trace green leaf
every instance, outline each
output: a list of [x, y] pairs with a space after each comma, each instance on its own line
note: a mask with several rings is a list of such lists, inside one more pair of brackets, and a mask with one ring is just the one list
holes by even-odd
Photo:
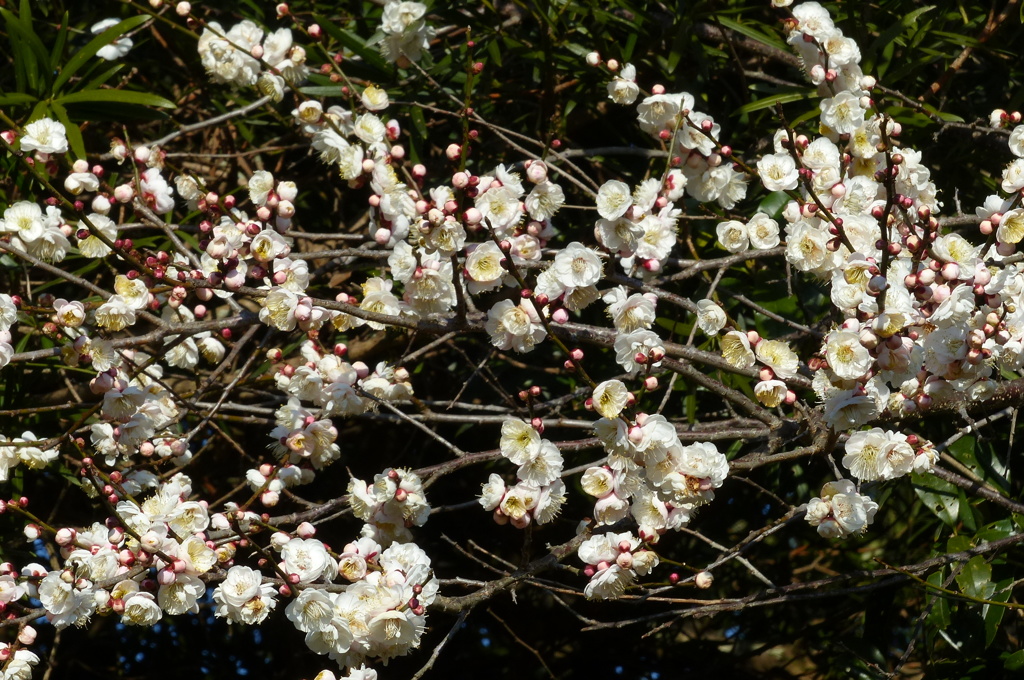
[[718, 16], [717, 21], [723, 26], [764, 44], [789, 52], [789, 46], [785, 43], [777, 38], [768, 34], [758, 31], [725, 16]]
[[774, 107], [777, 104], [783, 104], [796, 101], [804, 101], [811, 97], [815, 96], [816, 90], [812, 88], [801, 88], [794, 90], [790, 90], [756, 100], [742, 106], [737, 109], [737, 114], [743, 114]]
[[973, 542], [970, 537], [963, 535], [957, 535], [948, 539], [946, 549], [947, 553], [956, 553], [963, 552], [973, 547]]
[[498, 68], [502, 68], [502, 51], [497, 40], [490, 40], [487, 45], [487, 51], [492, 60]]
[[970, 597], [978, 599], [988, 599], [996, 587], [991, 582], [992, 567], [983, 556], [978, 555], [971, 558], [956, 576], [956, 580], [962, 592]]
[[429, 136], [425, 118], [422, 109], [417, 107], [413, 107], [410, 112], [410, 117], [417, 134], [423, 139], [427, 139]]
[[[947, 628], [951, 622], [951, 613], [949, 600], [943, 596], [937, 596], [933, 606], [927, 617], [927, 620], [929, 624], [941, 630]], [[929, 575], [927, 579], [928, 583], [936, 587], [942, 587], [944, 579], [942, 569]]]
[[55, 101], [64, 105], [80, 103], [110, 102], [114, 103], [172, 108], [176, 106], [173, 102], [157, 95], [146, 93], [123, 90], [105, 89], [77, 92], [63, 96]]
[[956, 527], [959, 511], [959, 505], [960, 501], [957, 487], [948, 482], [929, 475], [915, 473], [911, 475], [915, 493], [936, 516], [950, 527]]
[[631, 59], [637, 42], [638, 36], [637, 32], [631, 32], [628, 37], [622, 53], [622, 57], [625, 62]]
[[340, 85], [336, 85], [332, 86], [308, 86], [299, 88], [300, 92], [307, 95], [321, 97], [333, 96], [337, 97], [342, 95]]
[[759, 204], [757, 210], [774, 218], [779, 215], [789, 200], [789, 196], [785, 192], [777, 191], [766, 196]]
[[[1013, 671], [1024, 669], [1024, 650], [1019, 650], [1008, 656], [1004, 661], [1004, 668]], [[1024, 6], [1022, 6], [1022, 20], [1024, 20]]]
[[84, 86], [80, 88], [82, 91], [99, 89], [102, 86], [116, 74], [127, 66], [124, 62], [115, 62], [105, 68], [100, 70], [98, 74], [90, 78]]
[[895, 39], [905, 32], [905, 30], [916, 26], [917, 18], [923, 14], [934, 9], [936, 6], [927, 6], [911, 12], [902, 18], [900, 22], [891, 26], [879, 35], [864, 53], [871, 55], [877, 54], [881, 50], [890, 46]]
[[65, 10], [56, 39], [50, 52], [50, 57], [49, 61], [51, 74], [56, 72], [63, 55], [67, 40], [69, 21], [69, 13]]
[[15, 106], [25, 104], [30, 104], [38, 101], [37, 96], [25, 93], [17, 92], [3, 95], [0, 95], [0, 106]]
[[0, 13], [4, 18], [14, 57], [15, 72], [17, 89], [23, 92], [27, 90], [37, 91], [39, 69], [36, 56], [24, 29], [17, 16], [5, 9], [0, 9]]
[[74, 54], [60, 71], [52, 85], [52, 91], [57, 92], [84, 65], [103, 47], [113, 42], [127, 32], [150, 20], [149, 15], [139, 15], [123, 20], [101, 33]]
[[[994, 640], [998, 631], [1001, 620], [1008, 607], [990, 604], [986, 604], [982, 606], [982, 616], [984, 620], [986, 637], [985, 646], [990, 646]], [[1011, 594], [1013, 579], [1006, 579], [995, 585], [995, 591], [987, 599], [999, 602], [1007, 602]]]
[[87, 157], [83, 138], [80, 127], [75, 123], [71, 121], [66, 110], [62, 104], [57, 101], [52, 101], [50, 105], [55, 115], [59, 121], [65, 128], [70, 148], [78, 159], [86, 159]]

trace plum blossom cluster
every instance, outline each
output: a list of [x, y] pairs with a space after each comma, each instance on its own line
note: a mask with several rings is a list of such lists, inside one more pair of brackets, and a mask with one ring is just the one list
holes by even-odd
[[364, 521], [363, 534], [386, 546], [396, 543], [406, 543], [412, 540], [411, 527], [424, 525], [429, 518], [431, 509], [426, 499], [422, 482], [418, 475], [408, 470], [389, 468], [375, 476], [371, 485], [357, 478], [350, 480], [348, 488], [349, 502], [356, 517]]
[[401, 67], [408, 67], [410, 63], [419, 61], [424, 51], [428, 49], [430, 41], [435, 34], [435, 30], [426, 23], [425, 15], [427, 8], [423, 3], [410, 1], [390, 0], [385, 4], [381, 20], [381, 29], [383, 36], [380, 45], [383, 56], [389, 61], [397, 64]]
[[659, 366], [665, 355], [665, 351], [661, 337], [651, 329], [656, 317], [657, 297], [653, 294], [629, 293], [623, 286], [608, 289], [603, 295], [602, 299], [607, 306], [606, 310], [616, 330], [613, 347], [617, 363], [632, 376], [643, 369], [648, 373]]
[[[8, 659], [0, 676], [4, 680], [29, 680], [32, 675], [32, 670], [40, 661], [39, 656], [30, 650], [23, 648], [16, 648], [12, 650], [12, 645], [5, 643], [0, 643], [0, 658]], [[25, 636], [23, 630], [23, 637], [33, 637]]]
[[[163, 375], [163, 367], [155, 363], [131, 376], [128, 371], [137, 362], [148, 363], [149, 357], [139, 352], [114, 355], [122, 361], [100, 373], [90, 383], [91, 392], [102, 397], [100, 421], [90, 425], [90, 440], [96, 453], [103, 456], [107, 466], [115, 466], [120, 461], [131, 462], [134, 456], [176, 459], [179, 466], [191, 459], [187, 444], [169, 431], [160, 431], [179, 416], [177, 404], [161, 379]], [[174, 366], [174, 357], [168, 357], [170, 363]]]
[[829, 482], [823, 486], [820, 497], [813, 498], [807, 503], [806, 518], [810, 525], [816, 527], [819, 534], [826, 538], [844, 538], [850, 535], [863, 533], [872, 521], [879, 506], [866, 495], [860, 494], [852, 480], [841, 479], [834, 482]]
[[584, 590], [585, 596], [589, 599], [603, 600], [621, 597], [630, 586], [634, 585], [639, 577], [648, 575], [659, 563], [659, 557], [652, 551], [641, 548], [641, 542], [629, 532], [619, 533], [609, 533], [593, 536], [585, 540], [578, 549], [578, 557], [587, 565], [583, 571], [590, 579]]
[[226, 31], [216, 21], [206, 23], [198, 44], [198, 50], [203, 66], [214, 81], [240, 87], [257, 85], [263, 94], [271, 95], [279, 102], [283, 96], [285, 85], [302, 82], [308, 74], [305, 48], [293, 44], [293, 37], [290, 29], [282, 28], [266, 35], [262, 29], [250, 20], [244, 20]]
[[584, 491], [595, 498], [594, 516], [599, 524], [612, 524], [631, 515], [639, 526], [639, 535], [645, 541], [654, 543], [668, 530], [677, 530], [689, 523], [696, 509], [714, 500], [714, 490], [722, 486], [729, 469], [726, 457], [711, 442], [700, 442], [683, 446], [675, 428], [664, 416], [641, 413], [627, 418], [628, 408], [636, 399], [620, 380], [612, 380], [598, 384], [589, 403], [603, 417], [594, 423], [595, 433], [608, 455], [603, 465], [590, 467], [584, 472], [582, 483]]
[[851, 434], [845, 445], [845, 453], [842, 462], [852, 475], [863, 482], [881, 480], [890, 480], [914, 472], [922, 473], [930, 470], [937, 457], [935, 449], [930, 442], [923, 441], [915, 435], [906, 435], [900, 432], [886, 431], [879, 428], [874, 428], [864, 431], [858, 431]]
[[681, 212], [673, 203], [683, 198], [683, 189], [686, 185], [686, 176], [677, 170], [671, 170], [663, 182], [656, 178], [646, 179], [631, 191], [629, 185], [619, 180], [609, 180], [600, 187], [595, 201], [600, 218], [595, 224], [594, 232], [597, 240], [608, 252], [620, 256], [619, 264], [627, 274], [648, 275], [660, 271], [676, 242], [677, 219]]
[[[826, 335], [820, 354], [809, 362], [827, 423], [840, 430], [856, 427], [887, 411], [908, 413], [959, 392], [984, 400], [996, 388], [991, 374], [999, 366], [1010, 368], [1021, 365], [1018, 313], [1022, 283], [1018, 265], [1001, 262], [1013, 253], [1019, 237], [1014, 230], [1019, 196], [990, 196], [979, 211], [981, 235], [994, 236], [985, 247], [974, 246], [958, 233], [944, 233], [933, 214], [941, 206], [919, 151], [899, 145], [900, 126], [875, 110], [870, 95], [875, 80], [860, 73], [857, 46], [834, 27], [825, 9], [810, 1], [794, 8], [789, 41], [799, 48], [812, 79], [833, 96], [821, 101], [821, 137], [811, 139], [784, 129], [775, 134], [775, 152], [758, 161], [758, 176], [767, 191], [785, 191], [797, 197], [785, 207], [787, 259], [794, 267], [831, 283], [831, 301], [847, 316], [842, 325]], [[722, 339], [722, 353], [733, 366], [746, 369], [759, 362], [765, 367], [754, 393], [763, 404], [773, 407], [794, 398], [783, 382], [799, 370], [799, 358], [784, 342], [764, 340], [752, 332], [729, 331]], [[751, 244], [764, 248], [778, 241], [753, 242], [778, 231], [769, 217], [759, 213], [745, 225], [735, 220], [718, 225], [719, 242], [732, 252], [742, 252]]]
[[61, 262], [71, 248], [69, 238], [73, 232], [72, 227], [66, 223], [59, 208], [55, 206], [46, 206], [45, 210], [35, 203], [28, 201], [17, 201], [3, 211], [3, 218], [0, 222], [0, 235], [9, 236], [11, 245], [42, 260], [49, 262]]
[[[156, 490], [138, 505], [128, 500], [117, 502], [116, 515], [124, 524], [110, 528], [99, 522], [84, 530], [60, 529], [55, 537], [65, 567], [52, 571], [38, 564], [28, 564], [17, 574], [9, 562], [0, 568], [0, 601], [6, 605], [30, 596], [40, 601], [50, 622], [58, 628], [85, 625], [94, 615], [117, 615], [125, 625], [153, 626], [165, 617], [198, 612], [215, 565], [226, 569], [212, 593], [215, 615], [240, 624], [260, 624], [278, 607], [280, 595], [292, 596], [284, 614], [305, 637], [308, 648], [353, 669], [369, 659], [390, 659], [418, 646], [425, 624], [425, 609], [434, 601], [438, 588], [427, 555], [415, 544], [395, 542], [386, 549], [369, 535], [349, 544], [337, 556], [312, 535], [312, 526], [300, 524], [298, 537], [278, 531], [269, 542], [281, 554], [276, 570], [287, 577], [285, 585], [276, 586], [256, 568], [234, 564], [235, 543], [214, 544], [211, 531], [250, 530], [259, 516], [237, 510], [209, 515], [205, 503], [192, 500], [191, 480], [180, 474], [161, 484], [153, 474], [121, 478], [115, 473], [110, 478], [122, 490], [140, 496], [148, 487]], [[400, 483], [402, 502], [419, 515], [420, 524], [429, 510], [421, 496], [416, 500], [418, 480], [408, 474]], [[340, 592], [328, 593], [321, 586], [340, 579], [345, 582]], [[27, 665], [35, 665], [28, 651], [15, 658]], [[25, 533], [31, 538], [39, 537], [39, 528], [30, 524]], [[374, 517], [381, 518], [387, 511], [379, 507]], [[376, 481], [391, 480], [390, 470]]]
[[[375, 409], [380, 401], [390, 402], [409, 399], [413, 394], [408, 372], [401, 368], [395, 368], [381, 362], [372, 371], [365, 363], [358, 361], [350, 363], [342, 359], [347, 348], [343, 345], [336, 346], [335, 351], [331, 353], [323, 352], [311, 343], [306, 343], [300, 350], [307, 363], [297, 367], [285, 364], [275, 376], [277, 387], [301, 402], [311, 402], [321, 408], [321, 414], [326, 417], [354, 415]], [[270, 350], [274, 357], [279, 358], [280, 350]]]
[[[336, 563], [318, 540], [302, 548], [317, 565], [328, 564], [331, 571], [323, 571], [323, 581], [330, 583], [338, 574], [346, 581], [341, 592], [330, 592], [310, 584], [315, 578], [299, 582], [305, 585], [285, 609], [286, 616], [304, 636], [307, 647], [318, 654], [325, 655], [351, 670], [353, 678], [374, 678], [377, 674], [363, 666], [368, 659], [388, 660], [405, 654], [419, 645], [426, 623], [426, 609], [436, 598], [439, 583], [434, 579], [429, 557], [414, 543], [395, 543], [385, 549], [368, 536], [345, 546]], [[295, 557], [287, 553], [291, 545], [303, 539], [290, 538], [282, 547], [283, 568]]]
[[[657, 389], [667, 344], [655, 330], [659, 294], [642, 291], [671, 263], [684, 197], [728, 211], [746, 197], [749, 179], [711, 117], [696, 110], [694, 96], [655, 85], [636, 107], [639, 127], [670, 151], [669, 171], [633, 184], [610, 178], [595, 191], [594, 247], [579, 239], [554, 247], [567, 201], [555, 161], [524, 160], [477, 173], [466, 163], [470, 148], [452, 143], [445, 156], [461, 169], [428, 188], [424, 166], [406, 167], [401, 124], [383, 113], [391, 106], [386, 91], [368, 83], [347, 108], [303, 97], [291, 115], [313, 152], [354, 189], [369, 190], [367, 251], [380, 256], [373, 274], [329, 302], [315, 298], [313, 272], [296, 248], [298, 186], [263, 169], [251, 172], [238, 196], [207, 191], [204, 179], [181, 172], [167, 183], [164, 150], [113, 141], [111, 155], [132, 178], [110, 188], [104, 167], [70, 159], [64, 125], [46, 118], [29, 123], [16, 137], [21, 150], [53, 171], [76, 202], [74, 219], [54, 205], [22, 200], [5, 207], [0, 227], [6, 250], [58, 264], [71, 252], [127, 270], [111, 274], [112, 291], [76, 300], [37, 295], [34, 311], [23, 311], [21, 299], [0, 293], [0, 369], [12, 360], [19, 319], [40, 321], [65, 366], [88, 370], [97, 407], [73, 445], [90, 455], [79, 461], [84, 491], [116, 509], [106, 524], [51, 530], [62, 567], [0, 565], [0, 605], [36, 598], [55, 627], [84, 626], [96, 615], [118, 616], [125, 625], [152, 626], [165, 617], [198, 612], [210, 581], [214, 613], [234, 623], [255, 625], [282, 609], [313, 651], [348, 667], [351, 680], [376, 679], [365, 661], [397, 657], [418, 646], [439, 587], [426, 554], [410, 540], [432, 513], [419, 475], [389, 466], [370, 481], [350, 479], [346, 501], [363, 525], [361, 537], [335, 553], [305, 526], [268, 540], [281, 559], [236, 565], [237, 552], [268, 523], [249, 503], [276, 506], [288, 488], [306, 484], [343, 455], [336, 420], [414, 398], [409, 370], [346, 360], [347, 345], [322, 346], [321, 335], [456, 318], [467, 329], [486, 332], [494, 349], [528, 352], [559, 334], [551, 329], [600, 300], [614, 329], [608, 335], [617, 365], [648, 392]], [[976, 210], [984, 246], [940, 227], [936, 189], [920, 152], [900, 144], [901, 129], [873, 102], [875, 80], [860, 72], [860, 52], [815, 1], [794, 8], [786, 30], [823, 98], [817, 138], [780, 128], [755, 168], [758, 186], [790, 198], [781, 212], [719, 222], [716, 243], [733, 255], [781, 246], [791, 267], [826, 284], [841, 320], [823, 333], [817, 354], [804, 362], [788, 342], [737, 327], [713, 297], [682, 304], [732, 368], [759, 376], [752, 394], [770, 410], [795, 403], [797, 376], [811, 374], [827, 427], [848, 433], [842, 464], [858, 482], [886, 481], [933, 468], [936, 448], [920, 437], [866, 426], [879, 416], [910, 414], [957, 393], [982, 401], [994, 392], [999, 371], [1024, 369], [1024, 272], [1014, 254], [1024, 235], [1024, 128], [1017, 113], [994, 116], [993, 123], [1013, 128], [1000, 188]], [[580, 476], [597, 527], [630, 521], [637, 531], [590, 536], [579, 547], [589, 599], [616, 599], [659, 564], [650, 546], [689, 523], [725, 483], [730, 463], [713, 442], [684, 443], [669, 417], [637, 408], [639, 393], [614, 378], [595, 385], [586, 401], [604, 456]], [[168, 390], [167, 370], [224, 365], [232, 330], [214, 326], [245, 294], [265, 332], [306, 334], [293, 356], [270, 349], [270, 462], [257, 461], [244, 473], [252, 500], [214, 513], [179, 470], [193, 459], [183, 399]], [[501, 426], [500, 454], [517, 468], [514, 485], [491, 473], [478, 501], [498, 522], [519, 528], [550, 523], [566, 503], [565, 462], [557, 444], [542, 437], [542, 421], [508, 417]], [[199, 56], [214, 82], [258, 88], [276, 100], [307, 75], [306, 55], [287, 28], [270, 33], [245, 20], [227, 31], [209, 22], [198, 44]], [[150, 220], [177, 207], [175, 195], [201, 215], [197, 253], [138, 250], [116, 222], [131, 206]], [[825, 538], [864, 533], [879, 507], [851, 481], [840, 478], [807, 503], [806, 519]], [[384, 57], [402, 67], [422, 58], [434, 35], [422, 3], [390, 0], [383, 9], [380, 44]], [[27, 431], [12, 440], [0, 434], [0, 482], [17, 468], [43, 469], [58, 459], [58, 445]], [[635, 67], [609, 63], [608, 98], [629, 107], [641, 96]], [[125, 348], [125, 336], [144, 323], [161, 328], [162, 353]], [[27, 677], [39, 657], [22, 648], [11, 654], [3, 677]], [[50, 530], [30, 524], [25, 535], [33, 540]], [[582, 362], [582, 350], [571, 350], [566, 369]], [[620, 286], [620, 270], [641, 283]]]
[[[685, 193], [698, 202], [717, 202], [722, 208], [730, 209], [746, 196], [748, 178], [730, 163], [726, 161], [731, 154], [731, 148], [720, 143], [721, 126], [711, 116], [695, 109], [695, 98], [688, 92], [667, 93], [661, 84], [652, 87], [652, 94], [644, 98], [637, 106], [638, 124], [644, 132], [666, 143], [670, 153], [677, 154], [679, 168], [669, 171], [663, 181], [650, 184], [649, 180], [639, 185], [630, 197], [627, 186], [613, 185], [598, 199], [599, 213], [604, 220], [616, 221], [622, 217], [642, 219], [650, 208], [649, 201], [653, 198], [659, 217], [670, 218], [674, 230], [674, 217], [678, 215], [673, 206]], [[632, 104], [635, 100], [635, 69], [627, 63], [609, 86], [609, 94], [617, 103]], [[643, 267], [656, 271], [658, 262], [648, 262], [638, 251]], [[597, 229], [628, 228], [623, 224], [603, 225], [599, 221]], [[643, 240], [651, 244], [659, 237], [646, 233]]]
[[13, 325], [17, 322], [17, 306], [11, 296], [5, 293], [0, 295], [0, 369], [8, 364], [14, 353], [14, 348], [12, 344], [13, 336], [10, 330]]
[[[229, 560], [228, 552], [216, 551], [206, 532], [210, 525], [210, 517], [205, 504], [187, 499], [192, 493], [190, 478], [180, 474], [161, 484], [152, 473], [139, 473], [130, 478], [112, 474], [111, 480], [122, 492], [140, 494], [147, 488], [156, 488], [156, 492], [138, 505], [130, 501], [117, 501], [116, 510], [124, 524], [109, 528], [100, 522], [81, 530], [63, 528], [56, 533], [55, 541], [61, 547], [62, 569], [50, 570], [37, 564], [29, 564], [21, 570], [24, 584], [5, 590], [11, 600], [26, 594], [40, 601], [50, 622], [58, 628], [85, 625], [93, 615], [118, 615], [126, 625], [153, 626], [164, 616], [198, 612], [198, 602], [207, 591], [201, 577], [218, 564]], [[25, 534], [38, 536], [38, 528], [30, 524]]]
[[510, 523], [517, 528], [524, 528], [532, 523], [543, 524], [550, 522], [558, 515], [566, 499], [566, 487], [561, 477], [564, 461], [556, 445], [546, 439], [542, 439], [538, 430], [534, 425], [517, 419], [508, 419], [502, 425], [500, 447], [502, 456], [518, 466], [516, 484], [508, 488], [500, 475], [491, 474], [488, 481], [484, 484], [479, 502], [485, 511], [493, 511], [495, 521], [500, 524]]

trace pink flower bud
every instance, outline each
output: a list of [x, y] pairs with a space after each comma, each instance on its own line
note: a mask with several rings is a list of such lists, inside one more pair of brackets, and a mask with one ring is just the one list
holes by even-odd
[[563, 308], [559, 308], [552, 313], [552, 319], [555, 323], [562, 324], [568, 322], [569, 318], [568, 311]]
[[26, 625], [18, 634], [18, 640], [22, 645], [29, 646], [35, 642], [37, 635], [35, 628]]
[[237, 269], [231, 269], [224, 278], [224, 283], [226, 287], [232, 290], [237, 290], [243, 286], [245, 282], [245, 274], [241, 271]]
[[547, 166], [541, 161], [534, 161], [527, 169], [527, 178], [534, 183], [540, 183], [547, 179]]
[[451, 143], [446, 149], [446, 154], [447, 158], [451, 161], [456, 161], [461, 157], [462, 153], [462, 149], [461, 145], [455, 143]]
[[77, 533], [74, 529], [65, 527], [60, 529], [56, 534], [55, 539], [56, 543], [61, 546], [67, 546], [73, 544], [76, 538]]
[[695, 577], [694, 584], [701, 589], [707, 589], [711, 587], [714, 581], [713, 575], [707, 571], [700, 571]]
[[123, 204], [131, 201], [134, 196], [134, 189], [128, 184], [122, 184], [114, 188], [114, 199]]
[[283, 218], [288, 219], [294, 216], [295, 212], [294, 206], [290, 201], [280, 200], [277, 206], [277, 214]]
[[298, 536], [305, 539], [312, 538], [316, 533], [316, 528], [308, 522], [303, 522], [295, 529]]
[[352, 363], [352, 367], [356, 372], [359, 379], [364, 379], [370, 373], [369, 368], [363, 361], [357, 361]]
[[530, 524], [532, 520], [532, 516], [530, 513], [526, 513], [520, 519], [511, 518], [510, 522], [515, 528], [520, 529], [524, 529]]

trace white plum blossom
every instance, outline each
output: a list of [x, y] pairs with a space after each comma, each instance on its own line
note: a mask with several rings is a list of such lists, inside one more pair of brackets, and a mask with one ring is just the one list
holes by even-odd
[[518, 352], [528, 352], [547, 335], [540, 321], [540, 317], [530, 300], [522, 300], [518, 305], [510, 300], [501, 300], [489, 310], [485, 326], [494, 346], [501, 350], [513, 349]]
[[868, 349], [862, 345], [858, 334], [850, 331], [839, 331], [828, 334], [824, 348], [830, 369], [841, 378], [852, 380], [862, 378], [872, 365], [873, 359]]
[[213, 591], [213, 599], [216, 605], [215, 616], [227, 618], [231, 621], [251, 625], [261, 623], [276, 606], [276, 591], [272, 583], [264, 583], [262, 575], [257, 571], [248, 567], [238, 565], [230, 568], [225, 579]]
[[608, 97], [616, 103], [626, 105], [632, 104], [636, 99], [639, 94], [639, 88], [636, 83], [636, 70], [634, 65], [630, 63], [625, 63], [620, 71], [607, 86], [608, 93]]
[[719, 223], [716, 228], [716, 232], [719, 244], [731, 253], [739, 253], [748, 249], [750, 244], [746, 225], [741, 222], [734, 220]]
[[725, 313], [721, 306], [712, 300], [706, 299], [697, 302], [697, 325], [707, 336], [715, 336], [723, 329], [727, 322], [727, 318]]
[[822, 122], [838, 134], [851, 134], [862, 125], [866, 111], [861, 105], [859, 95], [846, 91], [838, 93], [835, 97], [824, 99], [820, 102]]
[[757, 360], [771, 368], [776, 375], [785, 378], [796, 376], [799, 366], [799, 358], [786, 342], [781, 341], [763, 340], [757, 344], [755, 351]]
[[299, 583], [309, 583], [325, 576], [329, 581], [337, 574], [337, 564], [329, 554], [322, 542], [316, 539], [307, 539], [295, 538], [285, 544], [281, 551], [282, 560], [281, 568], [284, 573], [297, 575]]
[[632, 197], [628, 185], [618, 180], [609, 180], [600, 187], [596, 200], [598, 212], [602, 218], [613, 221], [621, 217], [628, 211], [632, 204]]
[[746, 223], [746, 234], [752, 247], [759, 250], [771, 249], [779, 245], [780, 241], [779, 234], [779, 227], [777, 222], [764, 213], [757, 213]]
[[873, 428], [870, 430], [853, 432], [846, 444], [846, 454], [842, 459], [843, 464], [853, 476], [862, 481], [889, 480], [910, 473], [915, 467], [917, 455], [908, 441], [907, 436], [900, 433]]
[[788, 153], [766, 154], [757, 164], [758, 174], [766, 189], [771, 192], [792, 190], [797, 187], [799, 173], [795, 161]]
[[635, 293], [627, 297], [625, 289], [621, 287], [616, 287], [605, 293], [603, 300], [608, 306], [607, 312], [611, 319], [617, 331], [626, 333], [641, 329], [649, 329], [654, 323], [656, 316], [655, 309], [656, 297], [652, 294], [643, 294]]
[[401, 65], [419, 61], [423, 51], [428, 48], [430, 40], [435, 33], [432, 27], [427, 26], [424, 16], [427, 8], [423, 3], [398, 0], [388, 0], [381, 18], [381, 29], [384, 35], [381, 45], [381, 50], [385, 58], [391, 62], [396, 62]]
[[618, 380], [611, 380], [600, 383], [594, 390], [592, 398], [594, 409], [605, 418], [616, 418], [628, 404], [631, 396], [624, 383]]
[[722, 336], [721, 343], [722, 355], [729, 364], [737, 368], [748, 368], [754, 365], [755, 361], [755, 354], [751, 347], [747, 334], [739, 331], [730, 331]]
[[816, 527], [819, 534], [827, 538], [844, 538], [852, 534], [863, 533], [872, 521], [879, 506], [867, 496], [859, 494], [855, 485], [849, 480], [842, 479], [824, 485], [820, 497], [813, 498], [807, 503], [806, 519], [812, 526]]
[[60, 154], [68, 151], [68, 142], [64, 125], [49, 118], [42, 118], [26, 125], [23, 134], [20, 139], [22, 151], [28, 152], [33, 151], [44, 154]]
[[[133, 46], [133, 41], [128, 36], [121, 36], [100, 48], [96, 53], [96, 57], [108, 61], [112, 61], [120, 59], [126, 56]], [[118, 24], [120, 20], [116, 18], [108, 18], [94, 24], [90, 27], [90, 32], [95, 35], [98, 35]]]

